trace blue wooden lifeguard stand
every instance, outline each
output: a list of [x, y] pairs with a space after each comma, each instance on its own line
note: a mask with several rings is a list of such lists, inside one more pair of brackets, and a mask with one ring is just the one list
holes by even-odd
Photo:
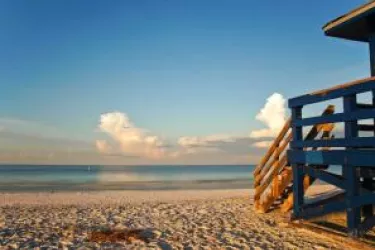
[[[309, 218], [337, 211], [346, 210], [347, 224], [349, 235], [356, 237], [364, 234], [375, 225], [375, 218], [372, 207], [375, 203], [375, 104], [375, 2], [370, 2], [330, 22], [323, 27], [324, 32], [328, 36], [363, 42], [369, 45], [371, 77], [302, 96], [290, 99], [288, 104], [292, 114], [291, 126], [292, 130], [292, 140], [288, 154], [288, 160], [292, 167], [293, 175], [293, 218]], [[321, 202], [313, 204], [304, 204], [304, 185], [303, 181], [305, 176], [322, 180], [338, 187], [344, 191], [344, 198], [333, 201]], [[344, 123], [344, 131], [343, 136], [339, 138], [308, 140], [303, 140], [303, 127], [330, 123]], [[320, 116], [304, 118], [302, 112], [304, 106], [334, 99], [341, 99], [343, 104], [343, 112]], [[368, 92], [372, 94], [372, 103], [359, 103], [356, 95]], [[320, 166], [341, 165], [343, 174], [333, 174]], [[363, 136], [361, 131], [367, 131], [371, 135]], [[363, 120], [372, 121], [364, 125]]]

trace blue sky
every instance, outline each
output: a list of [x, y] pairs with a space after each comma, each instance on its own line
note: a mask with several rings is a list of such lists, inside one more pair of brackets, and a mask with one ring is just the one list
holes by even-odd
[[[192, 155], [172, 160], [146, 159], [144, 153], [126, 149], [134, 144], [123, 143], [129, 133], [117, 133], [100, 128], [102, 113], [123, 113], [135, 129], [131, 131], [144, 140], [151, 134], [163, 139], [163, 148], [179, 147], [178, 140], [182, 137], [198, 138], [200, 144], [206, 144], [208, 136], [216, 135], [214, 142], [230, 144], [229, 135], [236, 138], [230, 140], [237, 143], [239, 138], [244, 139], [253, 131], [265, 126], [254, 118], [265, 104], [268, 97], [277, 91], [286, 99], [314, 90], [368, 76], [368, 54], [366, 44], [351, 42], [325, 37], [321, 29], [325, 23], [365, 2], [361, 0], [303, 1], [292, 0], [288, 1], [112, 1], [4, 1], [0, 2], [0, 127], [7, 138], [0, 145], [3, 151], [11, 152], [3, 162], [28, 162], [26, 158], [21, 161], [16, 159], [19, 154], [33, 154], [28, 146], [22, 140], [21, 136], [55, 140], [56, 150], [51, 150], [51, 142], [40, 143], [40, 154], [29, 162], [46, 155], [52, 156], [39, 162], [60, 163], [64, 157], [53, 159], [59, 150], [64, 151], [66, 141], [76, 145], [72, 150], [78, 154], [84, 152], [91, 155], [84, 159], [72, 158], [69, 162], [127, 163], [129, 154], [138, 160], [133, 163], [176, 162], [188, 162]], [[249, 140], [249, 151], [254, 157], [249, 159], [243, 149], [247, 144], [239, 144], [222, 161], [227, 162], [253, 162], [263, 152], [251, 147]], [[97, 140], [104, 141], [113, 155], [127, 155], [116, 160], [103, 159], [97, 151]], [[212, 151], [207, 158], [202, 151], [194, 163], [204, 159], [206, 164], [216, 157]], [[9, 143], [15, 146], [9, 149]], [[122, 116], [111, 116], [118, 119]], [[29, 145], [39, 145], [35, 142]]]

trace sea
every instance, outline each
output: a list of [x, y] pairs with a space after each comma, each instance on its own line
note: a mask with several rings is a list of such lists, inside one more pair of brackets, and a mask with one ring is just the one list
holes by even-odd
[[110, 190], [179, 190], [184, 189], [188, 190], [193, 189], [232, 189], [253, 188], [253, 179], [252, 172], [256, 166], [252, 165], [201, 165], [187, 166], [181, 165], [153, 166], [110, 166], [88, 165], [0, 165], [0, 192], [38, 192], [45, 191], [49, 192], [68, 191], [87, 191]]

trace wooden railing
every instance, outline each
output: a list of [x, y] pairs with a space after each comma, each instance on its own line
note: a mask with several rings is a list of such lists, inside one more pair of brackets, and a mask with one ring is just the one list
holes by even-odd
[[[263, 200], [260, 198], [267, 197], [272, 195], [272, 187], [269, 185], [281, 169], [285, 167], [287, 162], [286, 155], [286, 148], [291, 140], [292, 136], [290, 129], [290, 118], [285, 123], [282, 129], [267, 151], [265, 155], [255, 169], [253, 173], [254, 179], [254, 189], [255, 187], [254, 201], [255, 209], [260, 212], [263, 212]], [[283, 156], [280, 158], [281, 154]], [[268, 193], [264, 192], [267, 191]]]
[[[375, 184], [375, 127], [374, 123], [375, 115], [375, 77], [346, 84], [288, 100], [292, 113], [292, 128], [293, 138], [288, 151], [288, 159], [293, 169], [293, 218], [310, 218], [342, 210], [346, 210], [348, 231], [350, 235], [355, 236], [363, 234], [375, 225], [375, 217], [373, 213], [373, 206], [375, 202], [374, 188]], [[304, 184], [306, 176], [319, 179], [334, 185], [345, 191], [345, 199], [332, 202], [332, 200], [322, 201], [317, 204], [304, 204], [304, 195], [305, 189]], [[342, 138], [334, 138], [330, 140], [322, 139], [315, 140], [303, 138], [303, 126], [315, 126], [325, 123], [344, 123], [344, 133]], [[302, 113], [303, 106], [339, 98], [343, 100], [343, 112], [322, 116], [303, 118]], [[357, 95], [366, 92], [372, 94], [372, 104], [357, 103]], [[320, 168], [328, 165], [342, 165], [342, 174], [334, 174]], [[373, 132], [370, 136], [360, 137], [359, 131], [369, 131]], [[373, 124], [360, 125], [359, 120], [371, 120]], [[314, 151], [306, 150], [306, 148], [318, 148]]]
[[[290, 143], [292, 138], [291, 125], [291, 121], [289, 118], [285, 123], [279, 134], [275, 139], [260, 162], [255, 169], [253, 173], [254, 177], [254, 186], [255, 190], [254, 199], [254, 203], [256, 211], [263, 213], [267, 211], [274, 203], [278, 199], [283, 196], [287, 197], [287, 203], [283, 205], [283, 210], [286, 211], [290, 209], [293, 202], [293, 196], [287, 193], [287, 189], [291, 184], [293, 178], [291, 166], [289, 166], [286, 152]], [[305, 139], [309, 140], [313, 139], [323, 132], [322, 138], [330, 138], [330, 133], [333, 128], [333, 124], [325, 124], [321, 125], [315, 125], [307, 134]], [[322, 115], [332, 114], [334, 111], [334, 106], [330, 105], [325, 110]], [[314, 181], [308, 180], [306, 182], [306, 189]]]

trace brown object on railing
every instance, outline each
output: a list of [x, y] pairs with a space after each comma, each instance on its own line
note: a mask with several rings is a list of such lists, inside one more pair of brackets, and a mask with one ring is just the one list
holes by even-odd
[[[254, 199], [255, 210], [258, 212], [263, 213], [267, 212], [272, 205], [278, 200], [283, 197], [286, 197], [283, 206], [283, 211], [289, 210], [294, 201], [290, 197], [292, 193], [289, 187], [291, 186], [293, 178], [291, 166], [288, 166], [288, 161], [286, 151], [291, 140], [292, 136], [290, 129], [290, 119], [288, 119], [281, 131], [272, 144], [259, 164], [254, 171], [254, 186], [255, 190]], [[322, 131], [322, 138], [331, 138], [330, 134], [334, 128], [334, 124], [317, 124], [311, 128], [305, 137], [305, 140], [312, 140], [318, 136]], [[334, 105], [329, 105], [321, 115], [328, 115], [334, 113]], [[306, 176], [305, 185], [306, 189], [315, 181]], [[313, 148], [312, 150], [317, 150]]]

